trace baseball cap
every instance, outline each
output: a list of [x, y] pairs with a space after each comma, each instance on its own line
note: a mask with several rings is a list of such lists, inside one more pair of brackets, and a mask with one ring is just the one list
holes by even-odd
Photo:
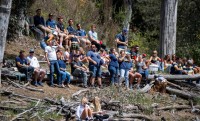
[[123, 29], [123, 31], [121, 32], [127, 33], [128, 31], [128, 29]]
[[58, 32], [54, 31], [52, 34], [56, 36], [58, 35]]
[[32, 47], [29, 52], [30, 53], [34, 53], [34, 49]]
[[53, 16], [53, 14], [51, 13], [49, 13], [49, 16]]

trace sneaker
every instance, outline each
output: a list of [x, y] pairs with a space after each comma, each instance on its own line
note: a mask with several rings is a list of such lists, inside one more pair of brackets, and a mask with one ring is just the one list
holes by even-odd
[[43, 86], [42, 82], [38, 82], [38, 85], [43, 87]]
[[54, 88], [55, 87], [54, 84], [52, 84], [49, 86]]
[[36, 80], [33, 85], [37, 87], [38, 87], [38, 84]]
[[89, 86], [85, 85], [84, 84], [83, 88], [87, 88]]
[[71, 88], [70, 84], [67, 84], [66, 86], [67, 88]]

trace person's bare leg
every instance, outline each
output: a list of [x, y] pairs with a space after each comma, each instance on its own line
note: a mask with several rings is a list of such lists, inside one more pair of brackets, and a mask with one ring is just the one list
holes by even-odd
[[132, 89], [132, 85], [134, 80], [134, 74], [131, 72], [129, 72], [129, 84], [131, 89]]
[[46, 73], [43, 71], [41, 71], [40, 74], [40, 81], [41, 83], [44, 78]]
[[85, 108], [82, 113], [81, 115], [81, 119], [85, 120], [88, 116], [88, 110], [89, 109]]
[[90, 109], [88, 109], [88, 117], [91, 118], [93, 117], [92, 112], [92, 110]]
[[102, 85], [101, 77], [98, 77], [97, 80], [98, 85], [101, 87]]
[[63, 34], [61, 33], [59, 33], [59, 43], [60, 41], [59, 45], [62, 46], [63, 40]]
[[95, 79], [96, 78], [92, 77], [90, 79], [90, 83], [93, 87], [94, 83]]
[[34, 82], [35, 80], [34, 84], [36, 85], [37, 84], [37, 80], [39, 75], [39, 73], [36, 69], [34, 72]]

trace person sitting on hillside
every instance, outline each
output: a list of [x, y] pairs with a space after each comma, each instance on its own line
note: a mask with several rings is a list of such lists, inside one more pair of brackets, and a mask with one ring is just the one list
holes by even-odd
[[77, 24], [77, 28], [76, 32], [77, 36], [79, 39], [81, 43], [82, 48], [83, 47], [86, 47], [87, 49], [86, 44], [89, 48], [91, 45], [91, 43], [88, 39], [88, 37], [85, 31], [85, 29], [84, 31], [81, 27], [81, 24], [79, 24], [81, 23]]
[[88, 99], [85, 97], [83, 97], [81, 101], [81, 104], [77, 107], [76, 111], [76, 115], [79, 121], [80, 120], [86, 120], [87, 121], [91, 119], [92, 121], [93, 118], [92, 111], [89, 105], [88, 104]]
[[92, 111], [93, 117], [100, 121], [104, 121], [102, 120], [107, 119], [109, 118], [109, 115], [104, 113], [106, 112], [104, 110], [103, 112], [101, 108], [100, 99], [98, 97], [94, 97], [93, 101], [92, 99], [92, 104], [90, 106]]
[[141, 54], [138, 58], [138, 60], [136, 62], [136, 71], [142, 75], [142, 77], [145, 77], [143, 78], [148, 79], [148, 77], [149, 73], [148, 68], [145, 63], [144, 60], [143, 61]]
[[91, 50], [87, 52], [87, 57], [89, 61], [89, 71], [93, 72], [92, 73], [92, 75], [90, 81], [91, 86], [94, 87], [95, 78], [97, 78], [98, 82], [98, 85], [101, 89], [102, 85], [101, 79], [101, 75], [102, 69], [101, 71], [101, 66], [103, 63], [103, 61], [98, 53], [95, 52], [97, 52], [97, 48], [96, 48], [95, 44], [92, 44], [91, 46]]
[[73, 24], [73, 19], [69, 19], [68, 22], [69, 26], [67, 28], [69, 34], [72, 35], [76, 35], [76, 31], [73, 26], [74, 22]]
[[176, 62], [176, 55], [174, 53], [172, 56], [172, 62]]
[[158, 65], [159, 69], [159, 70], [163, 70], [164, 67], [161, 66], [161, 60], [159, 56], [158, 58], [158, 53], [155, 49], [153, 52], [153, 55], [151, 56], [149, 60], [149, 64], [147, 65], [151, 64], [152, 59], [154, 61], [156, 61], [154, 62]]
[[116, 55], [116, 51], [113, 47], [112, 49], [111, 47], [109, 57], [109, 62], [108, 69], [110, 73], [111, 79], [110, 77], [111, 83], [111, 85], [113, 85], [117, 83], [118, 82], [117, 78], [118, 80], [118, 72], [119, 68], [118, 57]]
[[100, 49], [100, 56], [101, 58], [104, 62], [102, 66], [106, 68], [108, 68], [109, 58], [108, 60], [109, 56], [105, 50], [104, 49]]
[[45, 32], [50, 33], [51, 33], [51, 29], [49, 29], [49, 28], [45, 26], [45, 22], [43, 17], [41, 15], [41, 9], [37, 9], [36, 11], [36, 15], [34, 17], [34, 23], [35, 27], [36, 27], [43, 31], [44, 35], [47, 33]]
[[89, 73], [89, 69], [80, 61], [80, 55], [76, 54], [74, 56], [74, 61], [72, 61], [71, 66], [71, 72], [73, 76], [80, 77], [83, 79], [83, 87], [87, 88], [87, 84], [88, 80], [87, 73]]
[[25, 51], [24, 50], [20, 50], [18, 58], [17, 56], [15, 60], [16, 62], [16, 66], [19, 72], [24, 73], [26, 76], [26, 80], [30, 82], [31, 80], [32, 82], [31, 75], [32, 75], [34, 71], [34, 67], [28, 65], [28, 62], [26, 58], [25, 57], [24, 53]]
[[[125, 50], [121, 50], [120, 53], [119, 60], [118, 58], [119, 64], [120, 77], [120, 81], [125, 78], [125, 82], [126, 88], [128, 91], [129, 87], [129, 76], [130, 64], [131, 60], [130, 53], [126, 53]], [[118, 83], [123, 83], [121, 82], [120, 82]]]
[[122, 32], [122, 33], [117, 34], [115, 38], [115, 40], [117, 43], [118, 52], [121, 52], [121, 50], [125, 50], [126, 51], [127, 50], [128, 42], [126, 35], [127, 35], [128, 31], [127, 29], [123, 29]]
[[131, 55], [131, 59], [137, 60], [139, 55], [140, 55], [139, 50], [139, 46], [137, 45], [133, 46], [132, 46], [130, 51]]
[[[37, 59], [34, 55], [34, 49], [30, 49], [29, 54], [30, 54], [27, 58], [28, 62], [30, 66], [34, 67], [34, 86], [39, 86], [37, 85], [42, 86], [43, 86], [42, 81], [44, 78], [46, 74], [45, 70], [41, 68], [40, 67], [39, 63]], [[39, 78], [39, 82], [38, 80]]]
[[97, 49], [98, 52], [101, 48], [105, 49], [107, 47], [102, 43], [103, 42], [98, 39], [98, 35], [96, 31], [95, 31], [96, 29], [96, 25], [94, 23], [92, 26], [91, 24], [91, 29], [88, 33], [89, 41], [90, 39], [91, 43], [95, 45]]
[[166, 72], [170, 72], [170, 69], [172, 65], [173, 61], [171, 59], [169, 54], [167, 54], [166, 56], [165, 54], [164, 61], [164, 68], [168, 71]]
[[[50, 69], [50, 86], [53, 87], [54, 87], [54, 81], [53, 83], [54, 79], [53, 76], [56, 68], [57, 71], [57, 79], [61, 79], [60, 76], [59, 69], [60, 71], [59, 66], [57, 59], [56, 51], [60, 48], [62, 49], [62, 45], [61, 47], [57, 42], [57, 41], [49, 39], [47, 42], [47, 46], [45, 48], [45, 57], [47, 61], [48, 65]], [[54, 43], [58, 46], [53, 46], [54, 44]], [[61, 82], [60, 80], [57, 81]]]
[[133, 88], [133, 84], [134, 80], [137, 80], [136, 89], [140, 89], [140, 84], [142, 79], [142, 75], [139, 73], [134, 71], [133, 68], [133, 61], [132, 61], [128, 64], [130, 64], [129, 76], [129, 80], [130, 86], [129, 86], [131, 90]]
[[54, 17], [55, 16], [51, 13], [50, 12], [48, 20], [46, 21], [46, 25], [48, 28], [52, 30], [52, 32], [55, 31], [59, 32], [58, 31], [58, 29], [56, 23], [57, 22], [53, 19]]
[[64, 83], [66, 82], [67, 83], [66, 87], [70, 88], [70, 84], [69, 86], [70, 82], [70, 78], [71, 80], [70, 75], [70, 74], [71, 73], [67, 72], [66, 68], [66, 64], [63, 60], [64, 57], [63, 57], [61, 52], [59, 51], [57, 51], [57, 55], [58, 63], [60, 71], [59, 70], [60, 76], [59, 78], [62, 78], [58, 80], [62, 82], [58, 82], [59, 87], [65, 88], [63, 87], [65, 87]]
[[187, 74], [187, 72], [183, 70], [182, 65], [182, 59], [178, 57], [176, 57], [176, 61], [172, 63], [171, 71], [169, 72], [172, 74], [178, 74], [182, 75]]
[[68, 46], [65, 46], [64, 56], [64, 60], [68, 63], [70, 62], [70, 50]]

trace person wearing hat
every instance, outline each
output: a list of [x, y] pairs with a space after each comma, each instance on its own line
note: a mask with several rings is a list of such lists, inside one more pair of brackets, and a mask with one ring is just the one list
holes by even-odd
[[[56, 52], [58, 49], [62, 49], [63, 47], [58, 44], [57, 41], [50, 39], [48, 39], [47, 42], [47, 46], [45, 48], [45, 57], [47, 61], [48, 65], [50, 69], [50, 86], [54, 87], [53, 78], [53, 76], [56, 69], [57, 71], [58, 80], [59, 78], [60, 80], [59, 76], [60, 76], [59, 70], [59, 66], [58, 64]], [[55, 44], [56, 46], [53, 45]]]
[[36, 15], [34, 17], [34, 23], [35, 27], [36, 27], [41, 30], [42, 30], [42, 31], [44, 34], [44, 36], [47, 31], [47, 33], [51, 33], [51, 30], [47, 27], [45, 26], [45, 22], [43, 17], [41, 15], [41, 9], [37, 9], [36, 11]]
[[50, 33], [46, 36], [44, 38], [41, 42], [40, 40], [40, 45], [43, 50], [45, 50], [46, 45], [47, 47], [47, 42], [52, 41], [57, 41], [58, 39], [58, 32], [54, 31], [53, 33]]
[[24, 53], [25, 51], [24, 50], [20, 50], [18, 58], [17, 56], [15, 60], [16, 62], [16, 66], [19, 72], [24, 73], [26, 75], [26, 79], [27, 81], [31, 81], [31, 75], [33, 74], [34, 70], [34, 68], [28, 65], [28, 62], [26, 58], [25, 57]]
[[43, 86], [42, 81], [44, 78], [46, 73], [44, 69], [41, 69], [39, 63], [37, 59], [34, 55], [34, 49], [30, 49], [29, 54], [28, 58], [27, 56], [28, 64], [33, 67], [34, 67], [34, 86], [39, 86], [37, 85], [42, 86]]
[[80, 55], [79, 54], [75, 54], [74, 57], [74, 61], [72, 61], [71, 66], [71, 71], [72, 75], [78, 77], [82, 77], [83, 79], [83, 87], [87, 88], [87, 83], [88, 79], [87, 74], [89, 71], [89, 70], [80, 60]]
[[120, 52], [122, 50], [126, 50], [128, 45], [128, 41], [126, 36], [128, 32], [128, 30], [126, 29], [124, 29], [123, 28], [122, 33], [117, 34], [115, 38], [115, 40], [117, 43], [118, 52]]

